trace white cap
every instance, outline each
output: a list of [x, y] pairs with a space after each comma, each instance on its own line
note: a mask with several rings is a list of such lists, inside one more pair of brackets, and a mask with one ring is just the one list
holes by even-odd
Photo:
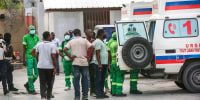
[[3, 39], [0, 39], [0, 43], [3, 43]]

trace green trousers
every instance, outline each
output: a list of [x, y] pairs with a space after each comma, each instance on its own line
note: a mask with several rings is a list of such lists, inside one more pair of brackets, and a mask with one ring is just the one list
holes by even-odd
[[107, 69], [106, 78], [105, 79], [104, 86], [105, 88], [109, 88], [108, 85], [108, 74], [109, 74]]
[[72, 80], [74, 84], [74, 80], [73, 71], [72, 62], [65, 61], [63, 58], [63, 67], [65, 75], [65, 79], [66, 85], [65, 86], [67, 87], [71, 87], [71, 83], [70, 78], [71, 80], [70, 76], [72, 73]]
[[37, 80], [39, 73], [38, 72], [37, 65], [37, 61], [34, 57], [34, 59], [26, 59], [27, 65], [27, 69], [28, 81], [29, 89], [30, 91], [34, 91], [35, 90], [34, 86], [34, 82]]
[[130, 70], [130, 91], [133, 90], [137, 90], [137, 82], [138, 78], [139, 70], [135, 69], [134, 70]]
[[119, 66], [118, 68], [116, 64], [112, 64], [111, 68], [112, 70], [112, 75], [111, 73], [112, 79], [112, 83], [111, 87], [112, 91], [112, 94], [122, 94], [123, 89], [123, 85], [125, 72], [120, 70]]

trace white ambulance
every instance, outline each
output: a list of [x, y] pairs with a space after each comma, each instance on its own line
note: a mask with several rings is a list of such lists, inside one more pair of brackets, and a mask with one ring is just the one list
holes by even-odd
[[[123, 5], [123, 7], [121, 11], [122, 12], [121, 21], [118, 21], [115, 23], [117, 34], [118, 47], [117, 54], [117, 63], [121, 70], [129, 70], [133, 68], [135, 68], [139, 69], [147, 67], [151, 67], [151, 65], [150, 61], [152, 61], [153, 53], [152, 47], [151, 46], [149, 42], [148, 34], [147, 33], [146, 28], [148, 24], [145, 24], [145, 21], [149, 22], [148, 21], [152, 13], [152, 2], [146, 1], [148, 2], [132, 2], [129, 4]], [[141, 42], [142, 40], [142, 44], [137, 42]], [[131, 46], [134, 45], [133, 47]], [[141, 62], [142, 59], [142, 64]]]
[[[199, 30], [200, 28], [200, 0], [154, 0], [153, 5], [152, 15], [149, 20], [150, 20], [149, 25], [149, 31], [148, 33], [150, 37], [149, 38], [153, 48], [153, 55], [154, 53], [152, 64], [153, 68], [163, 68], [165, 73], [177, 75], [176, 85], [191, 92], [200, 92], [200, 34]], [[152, 55], [150, 52], [146, 52], [146, 48], [149, 48], [149, 44], [144, 45], [143, 41], [139, 40], [138, 39], [137, 43], [124, 47], [127, 48], [131, 48], [131, 50], [127, 50], [128, 53], [125, 55], [130, 59], [125, 59], [122, 57], [124, 62], [131, 68], [139, 68], [139, 67], [131, 66], [128, 64], [135, 61], [136, 57], [140, 57], [140, 52], [144, 52], [142, 60], [138, 59], [138, 66], [141, 68], [148, 68], [141, 64], [146, 63], [144, 58]], [[131, 44], [131, 39], [128, 39], [125, 44]], [[140, 45], [141, 49], [138, 49]], [[150, 48], [148, 51], [152, 51]], [[120, 43], [120, 38], [118, 42]], [[123, 49], [122, 52], [123, 54]]]

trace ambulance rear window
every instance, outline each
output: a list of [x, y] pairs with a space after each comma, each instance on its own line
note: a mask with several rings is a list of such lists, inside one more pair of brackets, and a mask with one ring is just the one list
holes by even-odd
[[163, 33], [165, 38], [171, 38], [186, 37], [194, 37], [198, 36], [198, 24], [196, 19], [180, 19], [176, 20], [166, 20], [164, 26], [164, 33]]
[[124, 45], [125, 42], [129, 39], [133, 37], [142, 37], [146, 39], [148, 39], [147, 36], [145, 26], [146, 25], [142, 22], [128, 22], [130, 23], [125, 22], [123, 23], [118, 23], [117, 26], [118, 31], [119, 45]]

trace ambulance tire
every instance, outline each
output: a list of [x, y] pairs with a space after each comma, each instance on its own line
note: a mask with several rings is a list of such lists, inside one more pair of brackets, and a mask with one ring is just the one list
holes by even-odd
[[129, 67], [135, 69], [142, 69], [146, 67], [152, 60], [153, 56], [153, 51], [152, 47], [149, 42], [145, 39], [141, 37], [134, 37], [128, 40], [127, 41], [124, 45], [122, 49], [122, 57], [124, 61], [127, 65]]
[[188, 65], [185, 69], [183, 75], [183, 82], [186, 89], [187, 90], [190, 92], [195, 93], [200, 93], [200, 62], [198, 61], [199, 62], [194, 62]]

